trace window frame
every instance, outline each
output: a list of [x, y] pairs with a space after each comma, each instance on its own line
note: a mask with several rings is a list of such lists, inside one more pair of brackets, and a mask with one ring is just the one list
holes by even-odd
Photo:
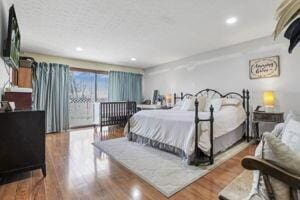
[[[94, 99], [96, 103], [97, 101], [97, 94], [98, 96], [97, 88], [98, 90], [97, 85], [97, 75], [100, 74], [104, 75], [108, 75], [109, 73], [108, 71], [98, 70], [93, 69], [89, 69], [77, 67], [70, 67], [70, 71], [79, 72], [81, 72], [94, 73], [95, 77], [95, 90]], [[88, 124], [90, 125], [86, 125], [70, 127], [72, 129], [88, 127], [92, 127], [96, 125], [97, 124]]]

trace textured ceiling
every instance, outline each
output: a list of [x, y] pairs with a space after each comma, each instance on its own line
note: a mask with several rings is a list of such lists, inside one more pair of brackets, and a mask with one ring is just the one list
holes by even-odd
[[[38, 53], [116, 64], [144, 68], [176, 60], [203, 52], [265, 36], [270, 35], [274, 26], [274, 14], [279, 1], [274, 0], [146, 0], [4, 0], [6, 5], [14, 2], [22, 35], [22, 50]], [[226, 25], [225, 20], [233, 16], [238, 17], [238, 22], [230, 26]], [[74, 49], [80, 45], [84, 51], [78, 52]], [[130, 57], [135, 57], [137, 61], [131, 62]]]

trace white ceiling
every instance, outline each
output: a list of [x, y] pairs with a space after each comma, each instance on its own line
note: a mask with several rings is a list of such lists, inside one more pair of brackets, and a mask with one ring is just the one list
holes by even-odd
[[[280, 0], [5, 0], [6, 4], [15, 3], [16, 10], [22, 37], [22, 50], [38, 53], [103, 62], [114, 64], [144, 68], [161, 64], [176, 60], [200, 53], [261, 37], [271, 35], [274, 25], [274, 14]], [[226, 19], [235, 15], [239, 20], [236, 24], [229, 26], [225, 23]], [[75, 47], [83, 47], [83, 52], [77, 52]], [[135, 62], [131, 61], [132, 56], [136, 58]]]

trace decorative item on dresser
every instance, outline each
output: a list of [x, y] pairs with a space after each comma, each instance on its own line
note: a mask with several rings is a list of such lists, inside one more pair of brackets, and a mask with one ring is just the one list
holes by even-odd
[[136, 106], [136, 102], [130, 101], [126, 101], [128, 102], [104, 102], [100, 103], [100, 129], [102, 133], [102, 127], [104, 126], [108, 126], [124, 124], [125, 125], [129, 117], [134, 114], [137, 110]]
[[261, 138], [260, 139], [259, 128], [259, 123], [263, 122], [280, 123], [284, 122], [284, 112], [270, 112], [258, 111], [254, 111], [253, 114], [253, 123], [255, 127], [255, 140], [258, 142]]
[[[128, 139], [132, 141], [144, 141], [154, 147], [171, 152], [178, 155], [183, 155], [184, 158], [187, 158], [189, 164], [197, 165], [202, 164], [214, 164], [214, 156], [216, 152], [222, 151], [220, 145], [218, 146], [218, 150], [214, 148], [214, 142], [216, 135], [214, 135], [214, 130], [215, 114], [220, 120], [221, 116], [217, 113], [214, 114], [214, 107], [209, 105], [204, 113], [201, 109], [200, 111], [198, 98], [210, 98], [215, 96], [223, 102], [223, 99], [232, 98], [237, 98], [241, 100], [234, 108], [225, 111], [231, 112], [231, 115], [236, 112], [240, 116], [238, 121], [242, 122], [234, 125], [236, 129], [227, 130], [235, 135], [236, 131], [249, 141], [249, 97], [249, 91], [243, 90], [242, 94], [234, 92], [230, 92], [224, 95], [217, 91], [212, 89], [206, 89], [200, 91], [194, 95], [181, 93], [181, 97], [177, 97], [174, 93], [174, 103], [176, 104], [176, 99], [184, 100], [184, 98], [195, 98], [193, 112], [178, 109], [171, 110], [167, 112], [162, 110], [147, 112], [148, 113], [139, 112], [134, 115], [127, 124], [128, 124], [127, 128]], [[207, 126], [205, 134], [205, 139], [200, 137], [198, 131], [204, 131], [199, 129], [199, 122], [204, 122]], [[206, 153], [198, 147], [200, 140], [202, 145], [205, 143], [207, 149]], [[188, 145], [178, 146], [184, 144], [195, 144], [191, 147], [195, 150], [190, 152]], [[173, 146], [173, 139], [178, 142], [177, 146]], [[188, 132], [182, 127], [190, 127]], [[133, 125], [130, 123], [132, 118], [134, 120]], [[179, 126], [174, 129], [174, 123]], [[159, 130], [155, 131], [157, 126], [160, 126]], [[156, 140], [155, 138], [162, 138], [161, 141]], [[161, 118], [157, 119], [157, 115], [161, 115]], [[240, 127], [242, 131], [237, 131]], [[216, 107], [215, 112], [219, 111]], [[184, 121], [180, 119], [184, 117]], [[174, 131], [167, 131], [171, 129]], [[173, 123], [172, 120], [176, 120]], [[134, 127], [140, 127], [137, 129]], [[184, 136], [181, 134], [184, 132]]]
[[32, 88], [32, 66], [34, 65], [35, 61], [33, 58], [29, 57], [21, 57], [20, 60], [20, 66], [18, 70], [13, 70], [12, 75], [13, 86], [14, 85], [23, 88]]
[[0, 177], [26, 171], [37, 169], [42, 169], [43, 175], [46, 176], [45, 149], [45, 111], [16, 111], [14, 112], [0, 112], [0, 125], [1, 129], [0, 140]]

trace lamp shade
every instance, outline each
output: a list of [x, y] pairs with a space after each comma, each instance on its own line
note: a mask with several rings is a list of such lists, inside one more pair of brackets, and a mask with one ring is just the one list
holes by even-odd
[[171, 94], [167, 94], [166, 96], [165, 94], [165, 98], [167, 103], [171, 103], [172, 99], [172, 95]]
[[274, 107], [275, 102], [275, 98], [274, 91], [265, 91], [263, 95], [264, 105], [266, 107]]

